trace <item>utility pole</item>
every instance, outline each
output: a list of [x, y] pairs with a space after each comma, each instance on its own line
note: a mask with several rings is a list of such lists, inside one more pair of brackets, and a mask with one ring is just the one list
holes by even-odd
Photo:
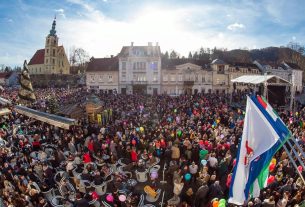
[[295, 90], [295, 84], [294, 75], [292, 72], [291, 79], [291, 85], [292, 83], [290, 91], [291, 93], [290, 105], [290, 109], [293, 113], [294, 100]]
[[267, 92], [268, 88], [267, 90], [267, 73], [264, 73], [264, 96], [267, 100], [268, 102]]

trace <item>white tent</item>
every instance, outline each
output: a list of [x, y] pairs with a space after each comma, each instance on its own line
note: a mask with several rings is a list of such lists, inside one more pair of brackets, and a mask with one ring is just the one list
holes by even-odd
[[236, 83], [249, 84], [258, 85], [264, 83], [266, 80], [267, 85], [269, 85], [290, 86], [291, 84], [290, 82], [278, 76], [272, 75], [245, 75], [231, 80], [231, 82]]

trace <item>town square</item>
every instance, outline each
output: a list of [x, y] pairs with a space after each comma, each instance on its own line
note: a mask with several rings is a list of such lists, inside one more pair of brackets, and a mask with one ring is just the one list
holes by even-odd
[[277, 1], [273, 0], [245, 1], [195, 1], [171, 0], [167, 1], [105, 0], [65, 0], [61, 1], [20, 0], [0, 2], [0, 26], [4, 30], [0, 32], [0, 138], [0, 207], [224, 207], [228, 206], [271, 207], [305, 207], [305, 101], [304, 86], [305, 50], [303, 7], [305, 3], [301, 1]]

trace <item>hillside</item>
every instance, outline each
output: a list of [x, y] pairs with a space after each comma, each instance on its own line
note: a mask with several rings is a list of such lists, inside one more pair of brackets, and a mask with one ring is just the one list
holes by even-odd
[[275, 64], [280, 63], [283, 61], [292, 62], [298, 64], [301, 68], [305, 69], [305, 56], [289, 48], [280, 47], [282, 48], [274, 47], [269, 47], [267, 48], [251, 50], [240, 50], [222, 51], [221, 55], [223, 60], [229, 63], [234, 62], [254, 62], [252, 61], [257, 60], [260, 62], [268, 64]]

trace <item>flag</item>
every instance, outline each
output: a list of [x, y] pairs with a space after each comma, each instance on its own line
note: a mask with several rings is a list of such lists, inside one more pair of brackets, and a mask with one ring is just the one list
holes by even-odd
[[239, 205], [243, 205], [245, 201], [249, 198], [250, 193], [255, 196], [259, 195], [259, 190], [266, 186], [266, 174], [268, 177], [268, 167], [273, 156], [282, 145], [291, 135], [289, 130], [266, 100], [259, 96], [247, 97], [246, 115], [245, 115], [243, 132], [241, 141], [239, 145], [239, 150], [235, 167], [233, 173], [229, 196], [229, 202]]

